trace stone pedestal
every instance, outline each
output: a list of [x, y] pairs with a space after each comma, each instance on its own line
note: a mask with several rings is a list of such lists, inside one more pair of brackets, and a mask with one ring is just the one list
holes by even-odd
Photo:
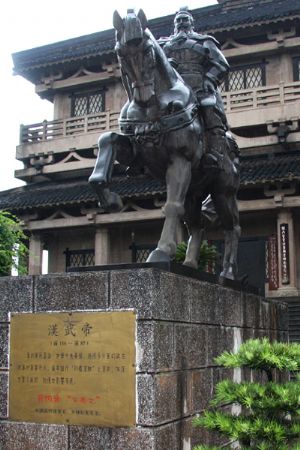
[[[244, 340], [254, 336], [285, 340], [287, 336], [286, 308], [284, 304], [267, 301], [255, 295], [242, 292], [153, 268], [109, 270], [95, 272], [60, 274], [14, 278], [10, 277], [0, 278], [0, 446], [1, 450], [189, 450], [196, 444], [210, 440], [206, 432], [191, 427], [192, 418], [206, 407], [216, 383], [223, 377], [233, 376], [231, 372], [216, 366], [213, 358], [225, 350], [233, 350]], [[80, 310], [110, 311], [134, 308], [137, 314], [137, 362], [136, 377], [137, 395], [136, 428], [108, 428], [32, 424], [9, 421], [7, 413], [8, 357], [9, 312], [73, 311]]]

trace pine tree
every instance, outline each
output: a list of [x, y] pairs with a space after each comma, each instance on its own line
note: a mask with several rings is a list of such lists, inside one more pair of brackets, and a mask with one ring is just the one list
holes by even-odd
[[[300, 345], [295, 343], [287, 343], [271, 342], [266, 338], [249, 340], [242, 345], [237, 353], [225, 352], [215, 360], [218, 364], [227, 368], [248, 368], [265, 374], [265, 382], [245, 382], [237, 383], [227, 379], [217, 383], [215, 395], [208, 409], [200, 416], [194, 420], [194, 425], [203, 427], [212, 431], [216, 431], [228, 438], [228, 443], [220, 447], [201, 445], [194, 448], [194, 450], [216, 450], [222, 448], [230, 449], [234, 443], [238, 443], [239, 447], [244, 450], [256, 449], [261, 450], [300, 450], [300, 378], [295, 372], [300, 371]], [[289, 375], [294, 373], [294, 380], [281, 383], [275, 381], [275, 373]], [[237, 415], [228, 411], [228, 406], [239, 405], [241, 413]]]

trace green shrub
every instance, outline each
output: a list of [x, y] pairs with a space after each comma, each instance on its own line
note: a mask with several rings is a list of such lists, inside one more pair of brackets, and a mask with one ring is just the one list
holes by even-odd
[[0, 276], [10, 275], [12, 268], [16, 268], [19, 274], [26, 274], [26, 267], [25, 258], [28, 252], [25, 242], [26, 242], [26, 237], [22, 229], [22, 225], [18, 218], [10, 213], [5, 211], [0, 211]]
[[[266, 377], [265, 383], [251, 382], [246, 381], [239, 383], [228, 380], [223, 380], [217, 384], [214, 398], [205, 412], [194, 420], [194, 425], [203, 427], [212, 431], [216, 431], [228, 438], [228, 443], [220, 447], [213, 447], [202, 445], [195, 447], [195, 450], [215, 450], [221, 448], [232, 448], [232, 443], [238, 443], [241, 449], [247, 450], [251, 449], [264, 450], [300, 450], [300, 377], [295, 375], [295, 380], [282, 383], [276, 382], [274, 378], [275, 368], [277, 373], [284, 372], [288, 375], [300, 370], [300, 345], [295, 343], [291, 344], [276, 342], [270, 343], [267, 338], [250, 340], [241, 345], [238, 353], [225, 352], [216, 359], [217, 363], [228, 368], [246, 368], [265, 373]], [[235, 405], [240, 406], [241, 414], [228, 413], [228, 406]]]
[[[198, 265], [198, 270], [205, 271], [209, 264], [214, 265], [220, 256], [217, 250], [216, 246], [209, 244], [205, 239], [201, 245], [199, 258]], [[176, 262], [183, 263], [184, 261], [187, 248], [187, 242], [183, 242], [178, 245], [176, 250], [175, 259]]]

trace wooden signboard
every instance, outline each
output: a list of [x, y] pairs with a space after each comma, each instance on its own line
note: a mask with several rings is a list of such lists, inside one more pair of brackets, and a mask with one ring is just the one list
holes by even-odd
[[288, 224], [284, 223], [280, 223], [280, 229], [281, 251], [281, 273], [282, 279], [281, 277], [282, 284], [289, 284], [290, 282], [290, 276], [289, 255], [289, 231]]
[[29, 313], [12, 314], [11, 319], [10, 346], [9, 409], [10, 420], [58, 424], [95, 425], [108, 427], [127, 426], [134, 426], [136, 421], [135, 390], [135, 338], [136, 316], [132, 311], [119, 312]]
[[279, 287], [278, 263], [278, 256], [277, 237], [275, 236], [270, 236], [268, 240], [268, 274], [269, 286], [269, 290], [277, 290]]

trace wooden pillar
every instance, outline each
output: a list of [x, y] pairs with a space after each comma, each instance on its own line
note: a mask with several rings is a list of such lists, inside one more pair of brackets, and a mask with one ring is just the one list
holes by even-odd
[[97, 228], [97, 229], [95, 233], [95, 265], [102, 265], [109, 264], [110, 260], [110, 247], [109, 232], [108, 228], [105, 227]]
[[296, 280], [296, 256], [295, 249], [296, 251], [294, 232], [294, 224], [292, 212], [289, 210], [279, 210], [277, 218], [277, 227], [278, 249], [279, 283], [279, 290], [286, 295], [295, 295], [297, 291]]
[[40, 234], [32, 234], [29, 241], [29, 264], [28, 271], [29, 275], [38, 275], [42, 273], [42, 261], [43, 243]]

